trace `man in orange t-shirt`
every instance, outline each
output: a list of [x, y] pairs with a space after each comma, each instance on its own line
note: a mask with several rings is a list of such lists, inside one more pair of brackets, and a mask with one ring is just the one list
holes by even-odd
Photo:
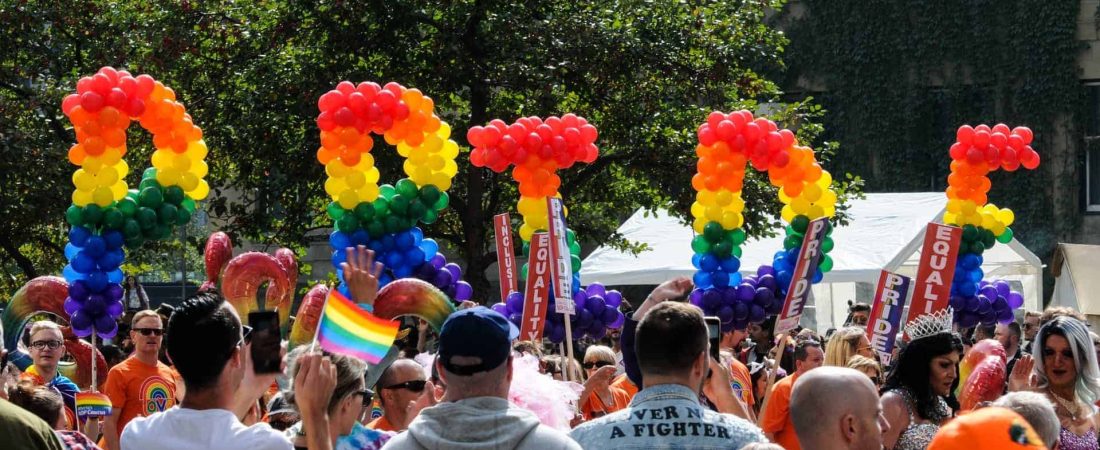
[[156, 312], [149, 310], [137, 312], [133, 318], [130, 337], [135, 346], [134, 354], [110, 370], [102, 391], [110, 398], [112, 405], [112, 413], [104, 422], [104, 443], [107, 450], [119, 450], [119, 437], [127, 424], [137, 416], [145, 417], [168, 409], [175, 405], [175, 378], [171, 368], [158, 360], [159, 350], [162, 342], [163, 330], [162, 320]]
[[818, 342], [810, 340], [803, 340], [796, 343], [794, 355], [796, 370], [794, 374], [776, 382], [768, 399], [767, 404], [761, 415], [760, 426], [770, 440], [780, 445], [786, 450], [801, 450], [789, 410], [791, 393], [794, 382], [803, 374], [822, 365], [824, 360], [824, 355]]
[[746, 405], [749, 411], [753, 410], [755, 402], [752, 386], [751, 375], [746, 365], [738, 359], [739, 351], [739, 347], [747, 334], [746, 330], [737, 330], [735, 329], [729, 332], [723, 333], [719, 346], [723, 352], [729, 352], [730, 368], [730, 376], [731, 386], [733, 390]]

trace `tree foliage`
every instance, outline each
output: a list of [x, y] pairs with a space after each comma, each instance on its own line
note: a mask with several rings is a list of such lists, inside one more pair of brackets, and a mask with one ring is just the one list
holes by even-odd
[[[106, 65], [151, 74], [175, 90], [207, 137], [214, 195], [204, 206], [221, 229], [256, 243], [304, 248], [315, 231], [330, 227], [324, 212], [323, 168], [313, 156], [319, 145], [316, 99], [340, 81], [397, 81], [433, 96], [442, 118], [451, 124], [466, 153], [465, 130], [497, 118], [510, 122], [521, 116], [578, 113], [599, 127], [600, 159], [563, 174], [563, 194], [571, 211], [570, 224], [586, 243], [631, 246], [613, 231], [635, 208], [668, 206], [684, 217], [693, 197], [689, 179], [694, 170], [695, 129], [710, 110], [756, 109], [762, 103], [777, 102], [781, 92], [763, 73], [782, 73], [785, 37], [765, 22], [765, 13], [782, 7], [783, 1], [589, 1], [563, 2], [455, 0], [437, 2], [300, 0], [182, 2], [94, 1], [62, 5], [49, 1], [3, 1], [0, 12], [0, 119], [1, 171], [5, 184], [0, 194], [0, 240], [8, 290], [34, 275], [56, 271], [62, 264], [63, 210], [69, 203], [71, 168], [63, 157], [73, 138], [58, 105], [79, 77]], [[449, 211], [425, 233], [443, 239], [464, 260], [476, 291], [490, 296], [482, 272], [494, 261], [489, 224], [492, 214], [514, 210], [517, 192], [509, 176], [471, 167], [463, 155]], [[762, 177], [746, 179], [747, 226], [752, 233], [770, 233], [778, 211], [774, 192]], [[816, 143], [822, 110], [807, 102], [774, 106], [773, 118], [798, 130], [803, 141]], [[400, 178], [401, 159], [380, 140], [373, 151], [385, 182]], [[150, 154], [149, 138], [132, 127], [129, 139], [131, 167], [143, 169]], [[185, 246], [201, 250], [201, 237], [195, 236]]]

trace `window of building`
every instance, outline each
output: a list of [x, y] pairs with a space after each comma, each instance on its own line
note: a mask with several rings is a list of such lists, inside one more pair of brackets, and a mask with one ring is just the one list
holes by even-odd
[[1100, 82], [1093, 82], [1085, 84], [1087, 104], [1085, 130], [1085, 187], [1084, 191], [1086, 212], [1100, 213]]

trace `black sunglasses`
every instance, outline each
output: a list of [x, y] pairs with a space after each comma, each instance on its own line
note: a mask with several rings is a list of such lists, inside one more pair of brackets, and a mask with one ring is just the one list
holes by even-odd
[[156, 336], [161, 336], [164, 332], [164, 330], [159, 328], [134, 328], [131, 330], [141, 334], [145, 336], [155, 335]]
[[407, 389], [413, 392], [422, 392], [426, 386], [427, 380], [411, 380], [405, 382], [392, 385], [388, 386], [384, 386], [384, 389]]
[[600, 368], [613, 365], [615, 363], [604, 361], [598, 361], [594, 362], [587, 362], [583, 363], [584, 369]]
[[373, 392], [368, 389], [362, 389], [354, 392], [362, 396], [362, 407], [367, 408], [371, 407], [372, 403]]

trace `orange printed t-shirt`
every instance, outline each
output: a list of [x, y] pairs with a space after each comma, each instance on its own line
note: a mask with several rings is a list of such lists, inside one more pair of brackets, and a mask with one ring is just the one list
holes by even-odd
[[120, 435], [129, 421], [136, 417], [145, 417], [168, 409], [175, 404], [175, 382], [172, 369], [159, 360], [154, 367], [143, 363], [133, 355], [109, 370], [103, 391], [110, 399], [114, 410], [119, 413], [117, 429]]
[[604, 405], [598, 394], [592, 392], [584, 402], [581, 409], [584, 420], [588, 421], [625, 408], [630, 404], [631, 398], [623, 389], [611, 386], [609, 388], [612, 394], [613, 401], [611, 405]]
[[389, 423], [385, 416], [381, 416], [367, 424], [367, 428], [368, 428], [380, 431], [388, 431], [392, 432], [397, 431], [393, 425]]
[[639, 391], [636, 385], [630, 380], [628, 376], [624, 373], [615, 378], [611, 384], [611, 387], [622, 389], [624, 391], [628, 394], [628, 398], [632, 400], [633, 398]]
[[792, 387], [798, 376], [794, 374], [776, 382], [766, 408], [763, 412], [761, 427], [764, 432], [774, 434], [775, 442], [787, 450], [801, 450], [790, 415], [789, 406]]
[[735, 394], [739, 396], [741, 400], [745, 402], [748, 407], [752, 408], [755, 402], [752, 386], [751, 375], [747, 367], [742, 363], [736, 359], [732, 359], [730, 365], [731, 387]]

